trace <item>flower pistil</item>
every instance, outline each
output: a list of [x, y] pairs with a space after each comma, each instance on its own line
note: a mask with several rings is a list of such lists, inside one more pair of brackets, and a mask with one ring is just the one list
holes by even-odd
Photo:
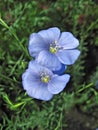
[[49, 51], [52, 53], [56, 53], [58, 51], [59, 47], [57, 44], [57, 41], [54, 41], [50, 46]]
[[47, 74], [42, 73], [41, 77], [41, 81], [44, 83], [48, 83], [50, 79], [50, 76]]

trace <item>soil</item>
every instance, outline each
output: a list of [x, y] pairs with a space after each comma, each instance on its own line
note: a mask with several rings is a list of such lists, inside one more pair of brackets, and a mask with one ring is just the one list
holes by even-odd
[[[97, 127], [98, 129], [98, 111], [96, 107], [95, 110], [96, 108], [95, 113], [91, 114], [80, 112], [81, 111], [76, 108], [73, 109], [71, 109], [70, 112], [66, 113], [67, 119], [67, 125], [68, 127], [63, 130], [96, 130]], [[94, 116], [95, 115], [97, 116]]]

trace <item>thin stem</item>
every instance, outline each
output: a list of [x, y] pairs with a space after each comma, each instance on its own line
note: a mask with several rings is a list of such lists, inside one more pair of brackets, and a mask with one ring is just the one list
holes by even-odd
[[22, 44], [14, 31], [15, 30], [13, 30], [6, 24], [2, 18], [0, 18], [0, 24], [5, 27], [5, 28], [9, 30], [9, 31], [14, 37], [19, 44], [22, 49], [27, 55], [29, 57], [28, 51], [27, 50]]
[[57, 127], [53, 130], [58, 130], [60, 128], [62, 121], [62, 115], [63, 117], [62, 112], [61, 110], [60, 116]]
[[18, 83], [19, 84], [22, 82], [16, 81], [12, 79], [7, 76], [1, 74], [0, 77], [9, 81]]
[[84, 89], [84, 87], [77, 91], [76, 94], [81, 92], [85, 90], [86, 89], [91, 88], [89, 87], [93, 86], [93, 83], [88, 84]]

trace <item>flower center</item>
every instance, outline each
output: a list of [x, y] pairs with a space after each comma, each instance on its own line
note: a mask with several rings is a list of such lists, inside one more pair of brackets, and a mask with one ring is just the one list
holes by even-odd
[[58, 49], [55, 47], [50, 46], [49, 52], [50, 51], [52, 53], [56, 53]]
[[55, 42], [51, 44], [49, 50], [51, 53], [56, 53], [57, 52], [59, 47], [58, 48], [57, 41], [53, 41]]
[[49, 83], [47, 82], [51, 79], [50, 78], [49, 76], [43, 76], [45, 77], [41, 77], [41, 81], [45, 83]]
[[48, 83], [50, 79], [50, 76], [48, 74], [42, 73], [41, 76], [41, 81], [45, 83]]

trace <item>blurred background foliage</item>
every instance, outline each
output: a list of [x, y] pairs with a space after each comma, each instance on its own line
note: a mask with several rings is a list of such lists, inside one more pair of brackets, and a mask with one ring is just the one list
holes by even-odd
[[[98, 10], [98, 6], [96, 1], [86, 0], [50, 0], [4, 0], [0, 2], [0, 130], [36, 130], [70, 130], [74, 129], [75, 125], [74, 118], [76, 118], [80, 123], [84, 123], [83, 126], [87, 127], [86, 130], [94, 130], [98, 125], [98, 63]], [[71, 66], [68, 66], [66, 73], [71, 73], [71, 80], [65, 89], [61, 94], [55, 96], [51, 101], [47, 102], [35, 100], [28, 97], [22, 87], [21, 76], [27, 67], [28, 63], [31, 58], [29, 55], [27, 47], [28, 47], [28, 40], [31, 33], [36, 32], [42, 29], [46, 29], [53, 26], [57, 26], [63, 31], [70, 31], [79, 39], [80, 43], [79, 49], [81, 50], [81, 54], [79, 58], [75, 64]], [[75, 130], [80, 130], [76, 125]], [[74, 110], [77, 111], [75, 116], [73, 113], [75, 113]], [[86, 115], [88, 117], [83, 117]], [[73, 125], [71, 129], [72, 123]], [[70, 115], [73, 114], [74, 116]], [[89, 117], [91, 120], [90, 122]]]

